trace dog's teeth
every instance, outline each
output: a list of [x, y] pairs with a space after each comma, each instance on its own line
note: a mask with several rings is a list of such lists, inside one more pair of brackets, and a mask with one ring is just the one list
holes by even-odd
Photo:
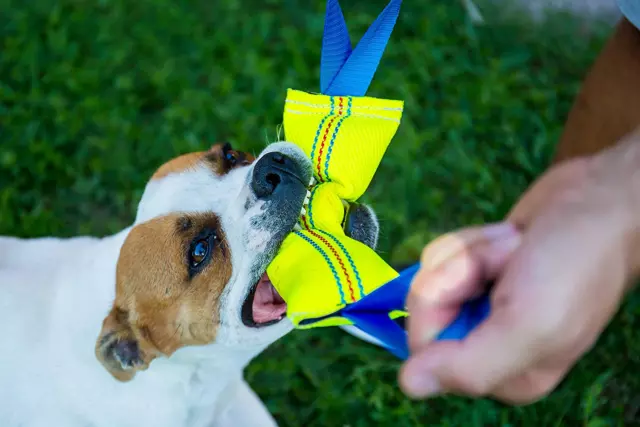
[[311, 195], [311, 193], [308, 189], [306, 193], [306, 199], [309, 199]]
[[303, 208], [305, 207], [301, 208], [301, 215], [306, 215], [307, 212], [305, 208]]
[[312, 176], [310, 180], [309, 186], [312, 186], [316, 184], [316, 181], [314, 177]]
[[296, 223], [294, 226], [294, 231], [302, 231], [302, 226], [301, 228], [300, 224]]

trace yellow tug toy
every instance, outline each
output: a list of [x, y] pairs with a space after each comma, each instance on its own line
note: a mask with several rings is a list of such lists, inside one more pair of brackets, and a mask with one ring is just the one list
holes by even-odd
[[[283, 122], [286, 140], [299, 146], [312, 160], [314, 177], [304, 212], [299, 221], [300, 227], [286, 238], [279, 252], [266, 271], [271, 282], [287, 304], [287, 316], [298, 329], [330, 326], [351, 325], [376, 338], [401, 359], [408, 356], [405, 332], [393, 319], [407, 315], [404, 305], [409, 283], [418, 266], [414, 266], [400, 275], [369, 247], [347, 236], [345, 224], [350, 205], [358, 200], [366, 190], [400, 124], [403, 111], [403, 101], [372, 98], [365, 95], [399, 14], [401, 0], [391, 0], [353, 51], [338, 0], [327, 0], [321, 67], [321, 95], [289, 89], [286, 97]], [[489, 313], [488, 301], [486, 297], [468, 304], [459, 317], [439, 338], [444, 339], [460, 339]]]

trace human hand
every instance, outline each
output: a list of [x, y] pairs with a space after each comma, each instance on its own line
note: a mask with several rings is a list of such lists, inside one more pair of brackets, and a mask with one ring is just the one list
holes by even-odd
[[[411, 355], [400, 372], [400, 383], [403, 390], [412, 397], [425, 397], [445, 393], [492, 397], [508, 403], [521, 404], [533, 402], [551, 392], [581, 356], [591, 348], [618, 308], [626, 288], [637, 272], [632, 254], [635, 250], [635, 216], [622, 189], [628, 187], [620, 166], [624, 154], [608, 153], [597, 158], [575, 160], [555, 167], [542, 177], [524, 196], [509, 216], [509, 222], [489, 226], [469, 228], [443, 236], [425, 248], [419, 273], [415, 277], [407, 303], [410, 314], [408, 328]], [[433, 338], [456, 317], [463, 302], [484, 291], [485, 282], [497, 279], [491, 294], [492, 310], [490, 316], [463, 340], [432, 342]]]

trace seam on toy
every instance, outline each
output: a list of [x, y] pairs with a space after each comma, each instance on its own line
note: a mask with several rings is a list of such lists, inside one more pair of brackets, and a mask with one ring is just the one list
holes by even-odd
[[[352, 112], [351, 116], [354, 117], [370, 118], [375, 119], [391, 121], [399, 124], [401, 120], [397, 119], [378, 115], [371, 114], [367, 114]], [[311, 116], [316, 115], [324, 115], [324, 113], [318, 112], [305, 112], [297, 110], [287, 109], [286, 112], [288, 113], [300, 115], [307, 115]], [[323, 124], [325, 123], [321, 122]]]
[[[353, 289], [353, 285], [351, 281], [350, 276], [342, 259], [336, 249], [325, 239], [321, 235], [317, 234], [315, 229], [311, 229], [307, 221], [307, 217], [303, 215], [302, 217], [306, 230], [313, 236], [322, 242], [331, 252], [339, 263], [346, 280], [347, 280], [349, 292], [353, 302], [356, 302]], [[321, 232], [322, 230], [316, 230]], [[342, 284], [342, 282], [339, 283]]]
[[[322, 178], [321, 172], [322, 156], [325, 145], [327, 141], [328, 136], [332, 126], [337, 116], [334, 114], [331, 118], [325, 129], [320, 146], [318, 154], [316, 161], [316, 167], [318, 179], [322, 182], [326, 181]], [[343, 111], [343, 105], [344, 97], [338, 97], [339, 103], [338, 116], [341, 116]], [[333, 103], [333, 96], [332, 98], [331, 98]]]
[[315, 242], [301, 232], [295, 231], [294, 233], [300, 237], [308, 243], [321, 254], [321, 255], [325, 260], [333, 275], [337, 285], [341, 301], [342, 304], [346, 304], [346, 299], [339, 276], [334, 266], [326, 252]]
[[[312, 160], [315, 156], [315, 152], [317, 144], [318, 141], [322, 130], [326, 121], [333, 115], [334, 111], [334, 102], [333, 97], [330, 98], [331, 102], [331, 109], [329, 113], [325, 115], [325, 116], [321, 121], [317, 129], [313, 144], [312, 145], [311, 156]], [[315, 113], [318, 114], [322, 114], [320, 113]]]
[[355, 302], [356, 300], [352, 282], [349, 274], [341, 256], [339, 254], [337, 250], [323, 237], [319, 234], [312, 230], [308, 230], [313, 236], [317, 238], [325, 244], [333, 254], [335, 258], [338, 262], [347, 281], [349, 291], [352, 302]]
[[[351, 116], [352, 101], [352, 97], [348, 96], [347, 99], [347, 111], [345, 115], [341, 117], [336, 125], [335, 129], [333, 133], [331, 141], [330, 141], [325, 160], [324, 170], [324, 174], [327, 181], [332, 181], [328, 173], [328, 169], [333, 148], [336, 138], [343, 123], [347, 118]], [[342, 107], [337, 114], [341, 115], [342, 111]]]
[[[365, 106], [356, 106], [355, 109], [358, 110], [384, 111], [401, 111], [404, 109], [401, 107], [387, 107]], [[330, 106], [326, 104], [316, 104], [310, 103], [294, 100], [287, 100], [284, 102], [298, 105], [305, 106], [313, 108], [320, 108], [324, 109]], [[313, 114], [319, 114], [318, 112]]]
[[361, 278], [354, 262], [350, 254], [346, 248], [336, 237], [331, 234], [327, 232], [322, 230], [317, 230], [328, 237], [335, 242], [342, 251], [346, 257], [356, 277], [356, 280], [358, 285], [358, 289], [360, 293], [360, 297], [363, 298], [365, 294]]
[[[332, 313], [317, 312], [297, 312], [291, 315], [291, 320], [295, 325], [304, 320], [311, 318], [326, 317], [326, 318], [319, 320], [321, 321], [338, 319], [349, 322], [348, 325], [354, 325], [353, 321], [344, 317], [335, 314], [329, 318], [329, 317]], [[343, 308], [347, 305], [345, 304], [341, 305], [337, 305], [334, 312], [336, 312]], [[312, 328], [315, 326], [308, 325], [307, 328]], [[313, 324], [316, 324], [320, 322], [317, 322]]]
[[[316, 311], [297, 311], [296, 313], [292, 315], [294, 319], [300, 316], [308, 317], [309, 315], [316, 316], [321, 316], [330, 315], [334, 313], [335, 312], [324, 313]], [[348, 305], [344, 304], [336, 304], [335, 307], [338, 311]]]
[[315, 186], [311, 191], [311, 194], [309, 198], [308, 208], [307, 211], [311, 227], [316, 228], [315, 223], [313, 217], [313, 212], [312, 205], [314, 197], [319, 186]]

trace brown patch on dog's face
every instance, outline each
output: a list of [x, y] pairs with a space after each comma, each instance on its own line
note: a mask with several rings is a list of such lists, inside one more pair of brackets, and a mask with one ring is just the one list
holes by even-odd
[[182, 346], [210, 344], [215, 338], [219, 323], [220, 297], [232, 274], [231, 254], [218, 218], [214, 213], [180, 215], [176, 214], [160, 217], [138, 225], [132, 229], [121, 250], [116, 273], [116, 298], [111, 312], [104, 322], [102, 331], [96, 347], [97, 357], [114, 377], [122, 381], [132, 380], [136, 371], [146, 369], [154, 358], [161, 355], [169, 356]]
[[[212, 211], [203, 213], [170, 212], [166, 215], [152, 211], [148, 218], [134, 226], [127, 237], [120, 253], [116, 274], [116, 297], [111, 311], [105, 319], [95, 349], [97, 358], [116, 379], [123, 381], [131, 380], [137, 371], [146, 369], [151, 361], [158, 356], [169, 356], [181, 347], [208, 344], [215, 340], [219, 324], [221, 296], [231, 277], [232, 269], [231, 253], [219, 217]], [[229, 143], [215, 145], [207, 151], [186, 154], [164, 164], [153, 175], [152, 180], [157, 180], [204, 166], [213, 172], [212, 181], [236, 168], [248, 165], [255, 160], [252, 155], [234, 150]]]
[[256, 159], [251, 154], [234, 150], [229, 143], [221, 143], [215, 145], [209, 150], [205, 152], [199, 152], [189, 153], [178, 157], [162, 165], [152, 176], [152, 180], [162, 178], [174, 173], [178, 173], [195, 167], [203, 161], [207, 163], [216, 174], [223, 175], [227, 173], [235, 167], [245, 166], [253, 162]]

